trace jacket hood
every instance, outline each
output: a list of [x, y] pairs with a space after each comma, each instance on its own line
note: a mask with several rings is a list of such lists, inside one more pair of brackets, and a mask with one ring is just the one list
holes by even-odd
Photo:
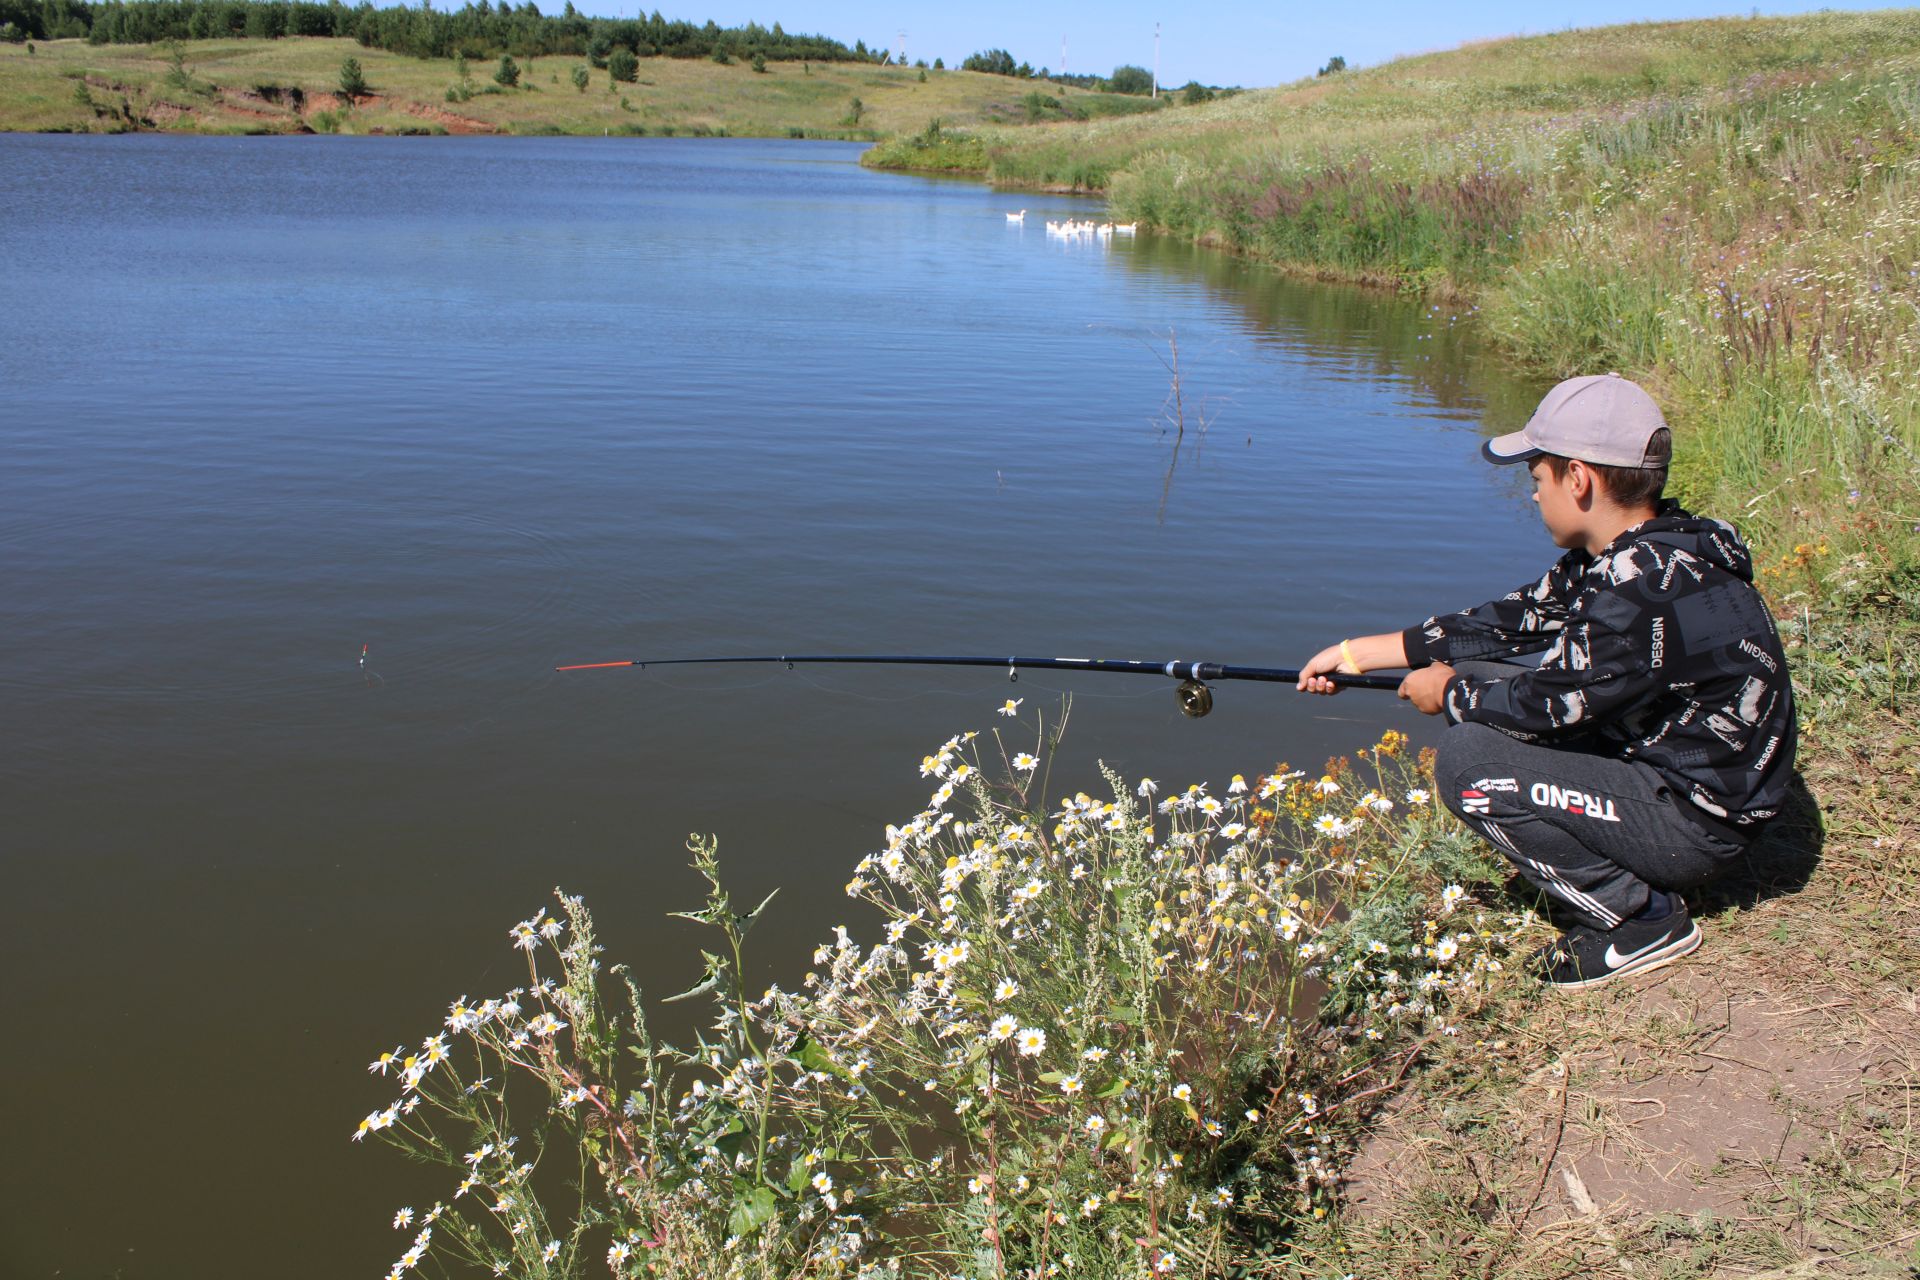
[[1654, 517], [1622, 533], [1614, 546], [1621, 547], [1633, 543], [1648, 543], [1663, 548], [1678, 548], [1748, 583], [1754, 579], [1751, 551], [1732, 525], [1716, 519], [1695, 516], [1668, 499]]

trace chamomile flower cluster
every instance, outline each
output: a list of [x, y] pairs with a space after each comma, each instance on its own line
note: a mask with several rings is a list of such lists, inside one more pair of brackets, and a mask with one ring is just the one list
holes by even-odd
[[[1418, 1031], [1442, 1025], [1456, 998], [1483, 989], [1514, 931], [1459, 919], [1466, 890], [1434, 888], [1423, 915], [1457, 928], [1424, 930], [1404, 919], [1391, 930], [1377, 911], [1356, 924], [1355, 905], [1384, 897], [1405, 901], [1407, 859], [1386, 856], [1417, 824], [1442, 822], [1399, 733], [1315, 775], [1292, 769], [1177, 787], [1109, 775], [1102, 793], [1079, 791], [1036, 805], [1022, 784], [1039, 763], [1034, 751], [1013, 754], [1006, 782], [991, 782], [976, 752], [983, 738], [957, 735], [923, 760], [922, 774], [942, 782], [920, 814], [886, 829], [884, 846], [860, 860], [848, 892], [878, 911], [881, 925], [870, 949], [842, 930], [815, 950], [804, 1015], [817, 1044], [845, 1068], [860, 1045], [888, 1047], [872, 1075], [896, 1078], [936, 1116], [1020, 1156], [890, 1164], [888, 1178], [918, 1185], [926, 1204], [984, 1202], [998, 1230], [1076, 1239], [1079, 1256], [1122, 1271], [1169, 1255], [1162, 1237], [1124, 1257], [1070, 1229], [1126, 1219], [1119, 1237], [1143, 1241], [1142, 1221], [1178, 1222], [1193, 1231], [1226, 1231], [1237, 1214], [1310, 1208], [1338, 1181], [1338, 1163], [1324, 1131], [1340, 1100], [1300, 1089], [1296, 1106], [1247, 1106], [1246, 1082], [1219, 1064], [1263, 1062], [1262, 1052], [1289, 1051], [1304, 1073], [1314, 1065], [1305, 1024], [1245, 1010], [1294, 1010], [1304, 1018], [1309, 984], [1337, 984], [1354, 1007], [1333, 1038], [1343, 1071]], [[1226, 1153], [1251, 1143], [1272, 1152], [1270, 1174], [1253, 1186], [1219, 1181]], [[1036, 1166], [1057, 1171], [1044, 1182], [1008, 1172]]]
[[[616, 1225], [604, 1257], [611, 1274], [893, 1276], [908, 1253], [943, 1252], [962, 1260], [1014, 1240], [1037, 1274], [1180, 1274], [1192, 1258], [1219, 1256], [1247, 1223], [1321, 1211], [1339, 1178], [1345, 1105], [1411, 1036], [1446, 1032], [1499, 975], [1523, 919], [1490, 915], [1464, 886], [1426, 878], [1418, 851], [1451, 820], [1428, 801], [1422, 770], [1398, 735], [1314, 773], [1287, 768], [1179, 786], [1105, 772], [1104, 785], [1047, 800], [1034, 792], [1048, 738], [1008, 745], [1017, 699], [1001, 732], [955, 735], [921, 760], [928, 802], [856, 861], [847, 889], [857, 911], [821, 941], [792, 985], [742, 990], [739, 942], [760, 910], [736, 912], [720, 883], [712, 841], [694, 841], [695, 864], [713, 888], [704, 911], [680, 913], [728, 937], [688, 996], [711, 999], [715, 1013], [694, 1052], [653, 1044], [636, 1018], [619, 1024], [604, 1012], [590, 919], [575, 899], [514, 925], [508, 942], [528, 957], [528, 982], [497, 997], [457, 1000], [420, 1047], [383, 1052], [371, 1068], [400, 1091], [357, 1130], [450, 1158], [456, 1178], [392, 1274], [418, 1269], [432, 1250], [506, 1274], [543, 1276], [581, 1249], [580, 1221], [551, 1221], [534, 1192], [530, 1152], [552, 1149], [551, 1132], [529, 1143], [507, 1121], [510, 1076], [541, 1088], [542, 1123], [572, 1136], [602, 1180], [591, 1221]], [[472, 1136], [458, 1145], [439, 1135], [453, 1121]], [[910, 1246], [888, 1233], [912, 1222]]]

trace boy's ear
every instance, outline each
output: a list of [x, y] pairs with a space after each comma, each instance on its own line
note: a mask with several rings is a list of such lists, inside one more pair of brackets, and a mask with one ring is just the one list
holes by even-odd
[[1584, 461], [1577, 459], [1569, 460], [1567, 473], [1570, 495], [1577, 501], [1585, 500], [1593, 496], [1597, 487], [1597, 480], [1592, 470]]

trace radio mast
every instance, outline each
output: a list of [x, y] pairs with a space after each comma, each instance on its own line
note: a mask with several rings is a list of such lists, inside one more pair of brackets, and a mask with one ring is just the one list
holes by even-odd
[[1160, 37], [1160, 23], [1156, 22], [1154, 39], [1153, 82], [1150, 97], [1157, 100]]

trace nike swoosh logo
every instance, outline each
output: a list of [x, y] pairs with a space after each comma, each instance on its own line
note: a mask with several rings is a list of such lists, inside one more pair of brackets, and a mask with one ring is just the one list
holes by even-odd
[[1609, 969], [1616, 969], [1663, 946], [1669, 945], [1676, 939], [1664, 937], [1634, 952], [1622, 956], [1611, 943], [1603, 956], [1604, 962]]

